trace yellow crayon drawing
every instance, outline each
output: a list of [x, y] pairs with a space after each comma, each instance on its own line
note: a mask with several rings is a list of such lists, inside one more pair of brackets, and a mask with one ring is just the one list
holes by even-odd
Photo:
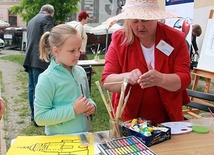
[[56, 136], [18, 136], [13, 144], [6, 154], [7, 155], [14, 155], [18, 154], [23, 155], [70, 155], [94, 155], [94, 138], [92, 134], [90, 134], [86, 136], [90, 141], [89, 145], [86, 146], [81, 144], [80, 140], [78, 135]]

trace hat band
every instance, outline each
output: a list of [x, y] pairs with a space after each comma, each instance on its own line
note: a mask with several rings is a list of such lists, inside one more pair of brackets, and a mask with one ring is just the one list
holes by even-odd
[[127, 4], [127, 2], [122, 8], [123, 10], [126, 9], [133, 7], [159, 7], [158, 4], [154, 3], [156, 4], [152, 3], [144, 2], [143, 3], [141, 2], [137, 2], [135, 3], [129, 4], [131, 3]]

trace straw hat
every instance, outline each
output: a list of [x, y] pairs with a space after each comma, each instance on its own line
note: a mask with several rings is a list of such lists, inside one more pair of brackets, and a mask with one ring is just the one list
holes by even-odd
[[153, 20], [157, 20], [169, 18], [178, 18], [179, 16], [164, 11], [159, 8], [157, 0], [126, 0], [126, 2], [122, 9], [121, 13], [114, 17], [109, 18], [107, 21], [111, 26], [112, 22], [115, 22], [122, 19], [134, 19]]

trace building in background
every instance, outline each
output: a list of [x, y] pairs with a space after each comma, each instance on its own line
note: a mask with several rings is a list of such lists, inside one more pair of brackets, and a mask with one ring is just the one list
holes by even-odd
[[[91, 26], [95, 26], [99, 25], [107, 20], [107, 19], [120, 13], [123, 5], [125, 4], [125, 0], [89, 0], [82, 0], [80, 4], [79, 2], [79, 11], [84, 10], [86, 10], [89, 15], [89, 19], [88, 24]], [[71, 21], [77, 20], [77, 14], [75, 14], [68, 20]]]
[[[80, 4], [79, 2], [79, 11], [84, 10], [86, 10], [89, 14], [89, 24], [93, 25], [91, 26], [96, 26], [100, 24], [109, 18], [109, 17], [114, 16], [119, 13], [120, 13], [121, 10], [123, 5], [125, 4], [125, 0], [82, 0]], [[18, 16], [11, 13], [10, 12], [10, 7], [14, 6], [15, 5], [19, 5], [20, 1], [21, 0], [0, 0], [0, 19], [6, 22], [10, 23], [10, 27], [26, 27], [26, 23], [22, 21], [22, 19]], [[73, 14], [69, 21], [76, 20], [77, 18], [77, 14]]]
[[11, 9], [9, 8], [15, 5], [18, 5], [20, 2], [20, 0], [0, 0], [0, 19], [6, 22], [10, 23], [10, 27], [26, 27], [26, 23], [22, 21], [22, 19], [18, 16], [11, 13], [10, 12], [9, 10]]

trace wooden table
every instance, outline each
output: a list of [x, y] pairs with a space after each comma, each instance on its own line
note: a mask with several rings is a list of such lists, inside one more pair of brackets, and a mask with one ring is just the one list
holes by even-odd
[[[170, 140], [165, 141], [158, 144], [156, 144], [150, 147], [150, 149], [156, 153], [158, 155], [214, 155], [214, 132], [212, 131], [208, 132], [210, 133], [204, 134], [198, 134], [193, 132], [177, 135], [172, 135]], [[95, 155], [100, 155], [100, 151], [99, 150], [96, 146], [95, 148]], [[100, 142], [99, 138], [97, 137], [95, 132], [95, 143]], [[108, 131], [99, 131], [106, 134], [107, 135], [108, 135]], [[11, 146], [15, 140], [14, 138], [11, 142]]]
[[176, 135], [172, 135], [170, 140], [165, 141], [161, 143], [154, 145], [150, 147], [157, 155], [214, 155], [214, 132], [212, 131], [208, 132], [210, 133], [204, 134], [199, 134], [192, 132], [184, 134]]
[[[209, 133], [205, 134], [200, 134], [192, 132], [186, 133], [184, 134], [172, 135], [170, 140], [167, 140], [158, 144], [156, 144], [150, 147], [151, 150], [153, 151], [158, 155], [214, 155], [214, 131], [210, 131]], [[108, 131], [104, 131], [104, 133], [108, 135]]]
[[77, 64], [77, 65], [84, 66], [91, 66], [89, 65], [94, 66], [104, 66], [105, 64], [105, 59], [100, 59], [98, 60], [79, 60]]

